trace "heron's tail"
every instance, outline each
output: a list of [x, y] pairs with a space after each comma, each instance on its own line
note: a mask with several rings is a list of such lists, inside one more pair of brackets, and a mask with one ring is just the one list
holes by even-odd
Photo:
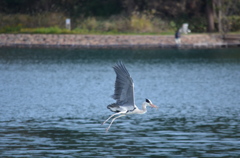
[[120, 110], [118, 109], [120, 109], [119, 105], [115, 104], [117, 103], [113, 103], [107, 106], [107, 108], [111, 110], [113, 112], [120, 112]]

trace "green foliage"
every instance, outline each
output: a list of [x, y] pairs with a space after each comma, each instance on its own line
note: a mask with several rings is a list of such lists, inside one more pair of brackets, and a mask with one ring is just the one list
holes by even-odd
[[175, 27], [177, 27], [175, 22], [174, 21], [170, 21], [170, 26], [173, 28], [178, 29]]
[[192, 30], [194, 32], [199, 32], [197, 33], [204, 32], [205, 32], [207, 27], [207, 23], [205, 17], [197, 17], [195, 18], [189, 19], [188, 21], [190, 30]]
[[240, 31], [240, 16], [229, 16], [228, 19], [231, 31]]
[[61, 28], [65, 26], [65, 21], [66, 17], [61, 13], [53, 13], [47, 12], [45, 13], [33, 15], [25, 14], [2, 14], [0, 13], [1, 20], [0, 24], [0, 28], [12, 26], [17, 26], [22, 25], [20, 26], [27, 28], [46, 27], [52, 27], [57, 26]]
[[88, 33], [92, 32], [99, 33], [103, 32], [105, 33], [109, 32], [114, 33], [160, 33], [164, 31], [166, 31], [173, 30], [171, 26], [166, 22], [162, 20], [159, 18], [155, 18], [154, 16], [147, 14], [134, 13], [129, 17], [127, 17], [123, 15], [113, 16], [107, 19], [93, 17], [89, 17], [85, 19], [76, 21], [78, 24], [75, 30], [81, 30], [80, 32]]
[[131, 17], [130, 24], [131, 28], [137, 32], [148, 32], [153, 30], [153, 24], [151, 23], [151, 19], [145, 14], [133, 13], [133, 15]]
[[58, 27], [49, 27], [45, 28], [34, 28], [30, 29], [32, 28], [27, 28], [21, 29], [21, 31], [19, 32], [24, 33], [33, 33], [48, 34], [60, 34], [67, 33], [71, 33], [71, 31], [66, 29], [61, 29]]
[[91, 30], [96, 30], [97, 26], [98, 28], [99, 23], [96, 19], [95, 17], [90, 17], [85, 19], [81, 22], [80, 27], [81, 28], [84, 30], [88, 30], [93, 31]]
[[6, 26], [0, 29], [0, 33], [17, 33], [21, 31], [22, 26], [20, 24], [16, 26]]

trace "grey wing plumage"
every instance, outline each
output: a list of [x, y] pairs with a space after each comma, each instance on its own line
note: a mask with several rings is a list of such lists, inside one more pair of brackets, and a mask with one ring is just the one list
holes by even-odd
[[114, 93], [112, 96], [112, 98], [116, 100], [118, 105], [123, 106], [125, 106], [128, 110], [132, 110], [136, 107], [133, 106], [135, 105], [134, 98], [134, 86], [133, 81], [128, 71], [125, 66], [124, 66], [122, 62], [118, 62], [113, 68], [116, 74], [115, 89]]

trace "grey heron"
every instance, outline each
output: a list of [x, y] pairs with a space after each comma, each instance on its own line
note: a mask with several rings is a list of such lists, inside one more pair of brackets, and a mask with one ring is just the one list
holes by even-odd
[[142, 109], [140, 109], [135, 105], [134, 96], [134, 84], [132, 79], [128, 71], [122, 62], [118, 62], [113, 68], [116, 74], [115, 88], [114, 93], [112, 96], [113, 99], [116, 100], [116, 103], [111, 104], [106, 107], [111, 110], [113, 112], [115, 112], [115, 114], [111, 115], [108, 119], [103, 122], [102, 124], [104, 124], [113, 117], [114, 117], [106, 130], [106, 132], [108, 131], [114, 121], [118, 118], [125, 116], [129, 114], [143, 114], [147, 112], [147, 106], [150, 106], [156, 108], [158, 107], [155, 105], [148, 99], [145, 100], [142, 105]]

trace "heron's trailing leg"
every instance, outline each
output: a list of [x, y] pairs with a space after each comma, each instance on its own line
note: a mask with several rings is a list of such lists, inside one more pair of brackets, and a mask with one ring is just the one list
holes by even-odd
[[117, 115], [122, 114], [120, 112], [118, 113], [116, 113], [112, 115], [101, 124], [103, 125], [104, 124], [110, 119], [114, 116]]
[[106, 120], [101, 124], [103, 125], [104, 124], [110, 119], [114, 116], [117, 115], [127, 113], [125, 111], [123, 112], [119, 112], [112, 115]]
[[108, 132], [108, 131], [115, 119], [125, 116], [127, 115], [121, 115], [119, 116], [118, 116], [112, 119], [111, 123], [110, 124], [108, 127], [107, 129], [106, 127], [106, 132]]

